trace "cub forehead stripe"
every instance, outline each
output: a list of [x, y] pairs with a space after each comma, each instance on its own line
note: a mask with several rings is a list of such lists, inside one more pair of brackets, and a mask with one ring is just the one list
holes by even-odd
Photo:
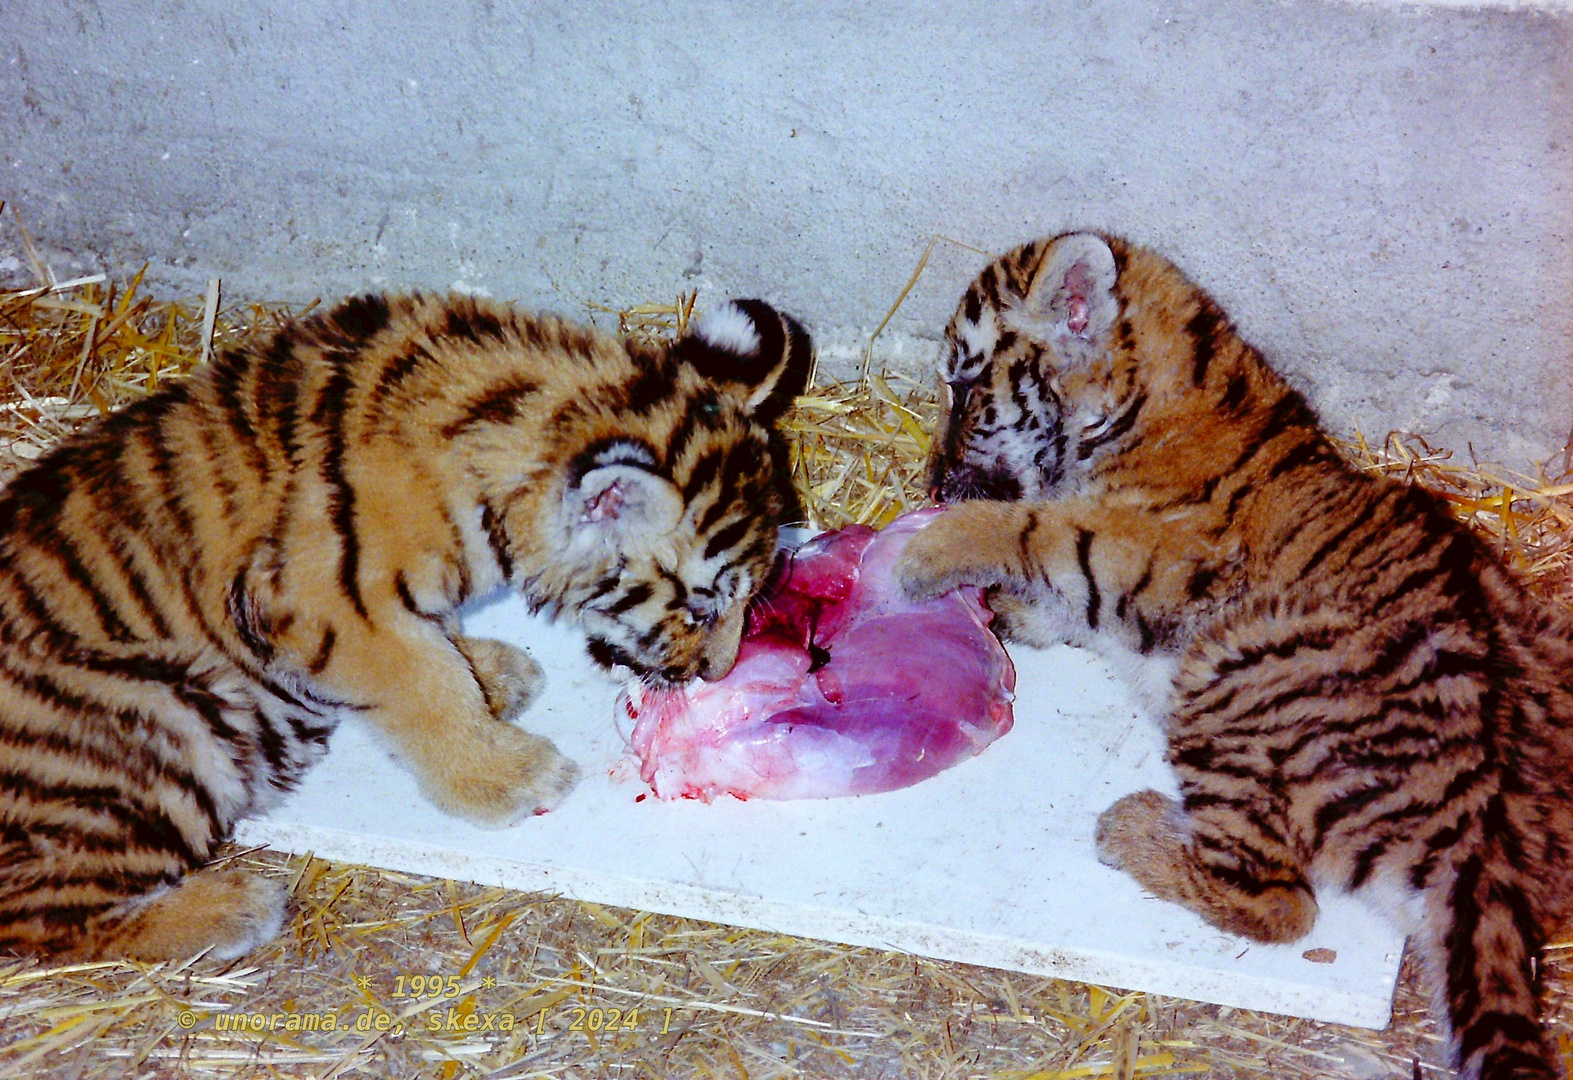
[[745, 515], [722, 527], [710, 536], [705, 546], [703, 556], [705, 560], [711, 559], [719, 552], [733, 548], [753, 527], [753, 520]]

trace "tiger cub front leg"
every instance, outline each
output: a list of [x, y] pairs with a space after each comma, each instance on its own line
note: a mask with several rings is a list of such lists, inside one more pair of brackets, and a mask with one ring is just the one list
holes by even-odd
[[387, 733], [418, 779], [426, 796], [441, 809], [483, 825], [502, 826], [555, 807], [578, 780], [579, 769], [546, 740], [506, 721], [526, 705], [541, 682], [539, 666], [519, 649], [490, 639], [450, 638], [436, 621], [409, 619], [392, 629], [342, 635], [322, 679], [365, 707], [360, 716]]
[[896, 566], [896, 579], [907, 595], [924, 600], [960, 585], [997, 586], [1018, 601], [1004, 606], [1007, 613], [1026, 606], [1036, 618], [1033, 633], [1019, 635], [1030, 643], [1045, 644], [1046, 626], [1055, 629], [1063, 640], [1085, 644], [1088, 633], [1123, 621], [1139, 628], [1144, 640], [1153, 628], [1171, 623], [1193, 599], [1198, 572], [1209, 562], [1209, 551], [1192, 523], [1180, 518], [1158, 518], [1140, 509], [1074, 499], [1044, 502], [969, 501], [952, 506], [913, 537]]

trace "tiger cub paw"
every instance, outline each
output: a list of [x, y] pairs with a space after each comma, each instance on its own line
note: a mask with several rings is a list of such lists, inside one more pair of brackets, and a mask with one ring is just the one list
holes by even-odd
[[493, 639], [455, 636], [454, 643], [468, 660], [484, 694], [488, 708], [496, 719], [507, 722], [524, 711], [539, 694], [545, 682], [544, 670], [528, 653], [508, 643]]
[[200, 870], [182, 879], [173, 888], [137, 903], [135, 912], [115, 929], [108, 942], [94, 947], [91, 953], [153, 962], [187, 958], [205, 950], [214, 959], [232, 960], [275, 938], [282, 929], [287, 910], [288, 890], [280, 883], [239, 869]]
[[486, 734], [486, 746], [473, 752], [449, 780], [446, 791], [434, 794], [434, 801], [449, 810], [482, 826], [503, 827], [555, 808], [577, 783], [581, 775], [577, 765], [557, 751], [551, 741], [507, 723], [498, 723]]
[[[1095, 832], [1095, 844], [1100, 861], [1109, 866], [1129, 873], [1145, 886], [1155, 891], [1152, 881], [1174, 866], [1182, 854], [1184, 839], [1179, 819], [1180, 808], [1176, 801], [1153, 790], [1146, 790], [1122, 797], [1099, 816]], [[1158, 895], [1168, 896], [1172, 890], [1165, 890]]]
[[229, 887], [235, 892], [232, 902], [221, 918], [215, 934], [215, 944], [209, 955], [221, 959], [234, 959], [277, 937], [282, 930], [287, 912], [289, 892], [283, 884], [252, 873], [235, 871]]
[[947, 518], [942, 516], [928, 525], [909, 540], [896, 562], [893, 571], [896, 584], [906, 597], [915, 601], [925, 601], [938, 597], [963, 584], [986, 586], [998, 583], [989, 571], [969, 565], [963, 554], [967, 549], [958, 545], [946, 527]]

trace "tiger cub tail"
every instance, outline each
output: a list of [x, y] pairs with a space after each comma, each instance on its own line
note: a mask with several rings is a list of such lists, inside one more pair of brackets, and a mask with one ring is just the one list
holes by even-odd
[[1544, 939], [1524, 882], [1517, 880], [1513, 853], [1501, 850], [1509, 841], [1501, 835], [1485, 835], [1479, 849], [1460, 858], [1451, 879], [1437, 882], [1427, 893], [1421, 952], [1450, 1031], [1453, 1057], [1461, 1080], [1555, 1080], [1561, 1075], [1540, 1024], [1540, 984], [1537, 960]]

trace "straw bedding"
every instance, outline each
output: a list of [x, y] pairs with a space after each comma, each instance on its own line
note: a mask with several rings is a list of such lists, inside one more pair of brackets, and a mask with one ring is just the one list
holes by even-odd
[[[1440, 1046], [1411, 966], [1405, 965], [1391, 1029], [1377, 1033], [583, 903], [326, 862], [307, 854], [231, 850], [223, 857], [289, 883], [294, 918], [278, 941], [234, 963], [41, 965], [0, 959], [0, 1075], [86, 1078], [148, 1076], [720, 1077], [993, 1078], [1048, 1080], [1182, 1076], [1376, 1078], [1440, 1074]], [[160, 302], [142, 293], [139, 280], [58, 282], [34, 255], [35, 287], [0, 293], [0, 483], [69, 431], [183, 374], [214, 351], [262, 332], [292, 311], [275, 304], [221, 307], [217, 284], [194, 303]], [[813, 387], [789, 417], [795, 477], [813, 527], [883, 523], [921, 502], [920, 472], [938, 409], [931, 389], [872, 373], [854, 384]], [[1568, 449], [1536, 476], [1509, 475], [1396, 435], [1375, 448], [1356, 435], [1345, 448], [1360, 465], [1433, 487], [1553, 600], [1573, 602], [1573, 488]], [[1547, 952], [1548, 1014], [1565, 1055], [1573, 1054], [1573, 938]], [[616, 313], [625, 333], [667, 335], [687, 322], [694, 297]]]

